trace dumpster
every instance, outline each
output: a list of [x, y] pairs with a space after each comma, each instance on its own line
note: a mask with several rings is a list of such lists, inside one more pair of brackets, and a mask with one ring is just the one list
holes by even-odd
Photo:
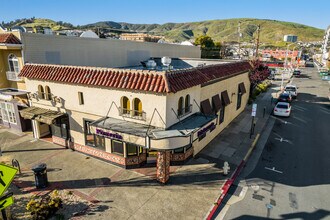
[[33, 167], [32, 169], [34, 173], [35, 179], [35, 184], [36, 188], [44, 188], [48, 186], [47, 169], [47, 167], [45, 163], [41, 163]]

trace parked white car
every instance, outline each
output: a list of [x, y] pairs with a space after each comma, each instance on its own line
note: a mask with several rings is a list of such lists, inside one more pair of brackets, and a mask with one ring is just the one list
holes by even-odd
[[288, 93], [294, 98], [296, 98], [298, 94], [298, 90], [297, 86], [292, 84], [287, 84], [289, 85], [286, 85], [284, 92], [287, 93]]
[[278, 116], [289, 117], [291, 112], [291, 105], [289, 103], [285, 102], [278, 102], [274, 108], [273, 113], [274, 115]]

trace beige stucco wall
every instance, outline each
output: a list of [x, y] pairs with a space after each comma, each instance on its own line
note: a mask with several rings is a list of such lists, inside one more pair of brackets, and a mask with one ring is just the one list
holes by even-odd
[[[229, 98], [231, 102], [230, 104], [226, 106], [225, 111], [225, 115], [224, 120], [221, 124], [217, 124], [216, 128], [211, 132], [208, 131], [206, 137], [200, 141], [198, 139], [193, 143], [194, 151], [194, 156], [199, 152], [211, 141], [235, 118], [243, 111], [248, 101], [249, 94], [250, 84], [248, 76], [248, 72], [244, 74], [241, 74], [237, 76], [233, 77], [227, 79], [201, 88], [201, 96], [200, 100], [202, 101], [208, 98], [212, 106], [212, 98], [215, 94], [219, 94], [221, 99], [221, 91], [227, 90]], [[240, 109], [236, 109], [237, 104], [237, 100], [238, 84], [244, 82], [245, 87], [247, 92], [242, 95], [242, 100]], [[197, 137], [197, 132], [194, 137], [194, 141]], [[212, 122], [216, 123], [215, 120], [207, 124], [213, 123]], [[219, 119], [216, 121], [219, 122]], [[218, 144], [221, 146], [221, 143]], [[236, 93], [233, 95], [231, 94]]]
[[[166, 126], [167, 128], [179, 122], [179, 120], [176, 116], [172, 110], [173, 109], [176, 113], [177, 115], [178, 106], [178, 102], [181, 96], [183, 99], [185, 101], [186, 95], [190, 95], [190, 104], [192, 104], [192, 112], [180, 118], [180, 120], [183, 120], [193, 114], [200, 111], [198, 107], [195, 103], [194, 100], [199, 104], [200, 97], [201, 91], [200, 85], [199, 85], [180, 91], [176, 93], [171, 93], [167, 95], [166, 106], [167, 111], [166, 114]], [[183, 108], [185, 104], [185, 102], [184, 101], [183, 104]]]
[[[163, 119], [165, 120], [166, 104], [166, 96], [161, 94], [148, 93], [144, 92], [137, 92], [126, 90], [122, 90], [106, 88], [82, 86], [83, 85], [66, 84], [26, 79], [26, 83], [27, 91], [34, 93], [38, 91], [38, 85], [47, 86], [51, 89], [51, 93], [55, 96], [61, 97], [64, 101], [61, 103], [56, 105], [57, 107], [72, 111], [87, 113], [100, 116], [100, 117], [110, 116], [114, 118], [123, 119], [120, 115], [116, 106], [121, 107], [120, 97], [127, 96], [131, 103], [131, 110], [133, 105], [132, 103], [134, 98], [139, 98], [142, 103], [142, 108], [146, 113], [146, 121], [128, 118], [125, 118], [125, 120], [149, 125], [154, 109], [156, 108]], [[154, 126], [164, 128], [165, 126], [159, 116], [156, 113], [150, 125]], [[78, 92], [83, 92], [84, 101], [84, 105], [79, 105]], [[50, 106], [52, 106], [50, 101], [44, 100], [39, 100], [38, 103]]]
[[200, 58], [200, 47], [188, 46], [142, 42], [127, 41], [112, 39], [101, 39], [85, 38], [50, 35], [42, 35], [27, 33], [22, 33], [22, 41], [24, 45], [25, 61], [33, 63], [62, 64], [88, 66], [111, 67], [118, 67], [140, 65], [140, 61], [144, 61], [152, 57], [160, 57], [164, 56], [175, 57]]

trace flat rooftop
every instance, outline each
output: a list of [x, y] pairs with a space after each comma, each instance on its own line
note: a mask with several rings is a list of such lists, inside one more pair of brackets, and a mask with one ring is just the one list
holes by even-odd
[[151, 57], [149, 60], [153, 60], [156, 62], [157, 66], [153, 69], [149, 69], [142, 63], [146, 63], [148, 60], [147, 60], [141, 61], [141, 65], [135, 66], [130, 66], [118, 67], [118, 69], [126, 69], [143, 70], [164, 71], [169, 70], [173, 70], [186, 69], [199, 67], [218, 64], [222, 64], [236, 62], [238, 61], [227, 60], [213, 59], [207, 59], [187, 58], [171, 58], [171, 60], [170, 69], [162, 64], [161, 59], [160, 57]]

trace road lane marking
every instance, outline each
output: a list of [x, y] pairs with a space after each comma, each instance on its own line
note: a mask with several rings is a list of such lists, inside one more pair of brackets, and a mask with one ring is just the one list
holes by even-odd
[[279, 138], [274, 138], [275, 140], [279, 140], [281, 142], [285, 142], [290, 143], [290, 141], [282, 138], [283, 137]]
[[276, 172], [282, 174], [283, 172], [275, 169], [275, 167], [271, 168], [265, 167], [265, 169]]

